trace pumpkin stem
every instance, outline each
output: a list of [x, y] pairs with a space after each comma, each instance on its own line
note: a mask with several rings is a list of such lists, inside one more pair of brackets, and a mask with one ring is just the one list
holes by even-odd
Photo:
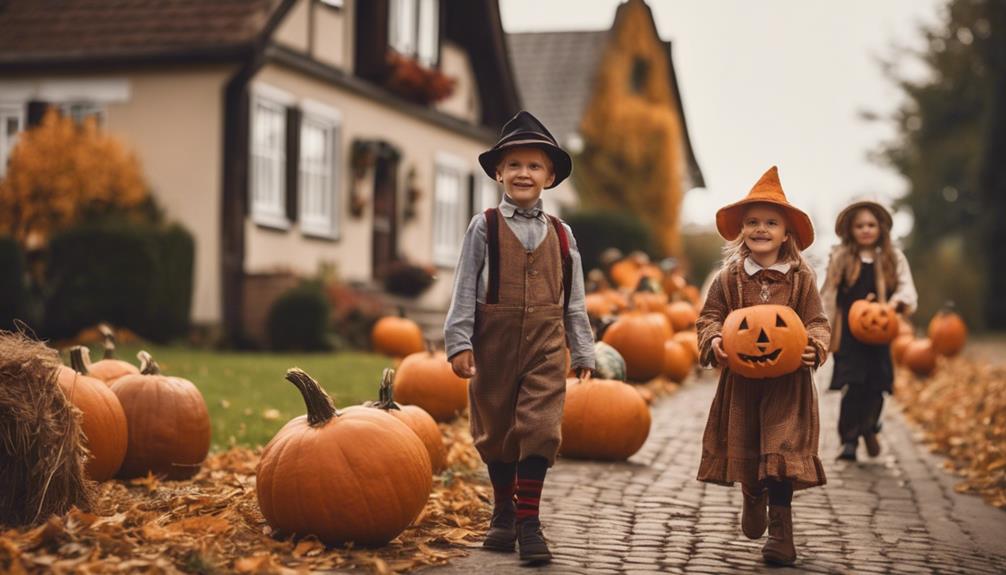
[[115, 359], [115, 336], [111, 327], [104, 323], [100, 323], [98, 327], [99, 331], [103, 337], [104, 341], [104, 352], [103, 359]]
[[398, 314], [400, 318], [406, 318], [406, 312], [404, 306], [400, 305], [397, 308]]
[[334, 406], [329, 396], [311, 376], [301, 369], [296, 367], [287, 370], [286, 379], [297, 387], [304, 399], [307, 411], [307, 416], [310, 427], [322, 426], [333, 418], [340, 415], [338, 411]]
[[89, 349], [85, 346], [78, 345], [71, 348], [70, 351], [70, 363], [73, 370], [82, 375], [88, 375], [90, 362], [89, 357]]
[[136, 355], [140, 363], [140, 370], [142, 375], [159, 375], [161, 372], [159, 365], [154, 360], [149, 352], [142, 350]]
[[393, 383], [395, 370], [390, 368], [385, 368], [382, 373], [382, 379], [379, 390], [379, 401], [373, 406], [386, 410], [400, 410], [400, 406], [393, 400]]

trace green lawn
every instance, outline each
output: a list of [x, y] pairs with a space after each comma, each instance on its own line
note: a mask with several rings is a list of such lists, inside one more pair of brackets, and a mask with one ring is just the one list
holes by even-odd
[[[162, 368], [163, 373], [188, 379], [198, 387], [206, 400], [213, 426], [213, 449], [219, 449], [234, 445], [254, 446], [267, 443], [279, 428], [292, 418], [304, 413], [303, 400], [295, 387], [283, 378], [289, 367], [300, 367], [317, 379], [332, 397], [338, 407], [353, 405], [376, 398], [382, 369], [391, 366], [392, 359], [379, 355], [352, 352], [305, 354], [284, 354], [265, 352], [223, 352], [182, 347], [146, 345], [142, 349], [147, 349]], [[142, 348], [138, 345], [122, 345], [116, 356], [136, 364], [136, 352]], [[91, 349], [92, 362], [102, 357], [101, 349], [96, 346]]]

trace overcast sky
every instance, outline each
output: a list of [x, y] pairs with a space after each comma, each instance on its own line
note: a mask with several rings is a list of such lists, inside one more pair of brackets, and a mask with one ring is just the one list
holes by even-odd
[[[835, 216], [850, 199], [864, 194], [889, 200], [904, 193], [905, 183], [892, 171], [869, 162], [867, 153], [892, 134], [889, 123], [868, 123], [858, 118], [863, 109], [889, 113], [900, 101], [900, 93], [883, 75], [877, 58], [890, 55], [893, 44], [921, 47], [920, 23], [939, 21], [944, 0], [689, 0], [648, 0], [663, 40], [672, 40], [675, 64], [691, 139], [708, 188], [692, 190], [685, 198], [685, 223], [712, 225], [716, 208], [742, 197], [769, 166], [778, 165], [783, 186], [791, 202], [812, 214], [817, 231], [816, 254], [836, 241], [833, 230]], [[508, 32], [609, 28], [619, 0], [500, 0], [503, 23]], [[912, 218], [904, 214], [896, 219], [895, 236], [907, 233]]]

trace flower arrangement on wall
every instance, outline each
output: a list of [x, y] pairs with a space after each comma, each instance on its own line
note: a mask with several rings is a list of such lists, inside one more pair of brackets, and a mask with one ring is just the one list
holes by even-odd
[[443, 100], [452, 94], [456, 85], [456, 80], [446, 75], [438, 69], [425, 67], [415, 59], [401, 54], [393, 50], [389, 50], [387, 58], [388, 72], [385, 82], [386, 86], [408, 100], [424, 106]]

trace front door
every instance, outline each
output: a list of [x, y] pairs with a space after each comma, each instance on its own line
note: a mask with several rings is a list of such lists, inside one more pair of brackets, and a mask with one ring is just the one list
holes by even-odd
[[373, 254], [372, 268], [374, 279], [383, 279], [389, 267], [397, 258], [397, 185], [399, 161], [400, 155], [395, 147], [381, 141], [378, 146], [377, 158], [375, 165], [373, 218], [373, 238], [372, 242]]

